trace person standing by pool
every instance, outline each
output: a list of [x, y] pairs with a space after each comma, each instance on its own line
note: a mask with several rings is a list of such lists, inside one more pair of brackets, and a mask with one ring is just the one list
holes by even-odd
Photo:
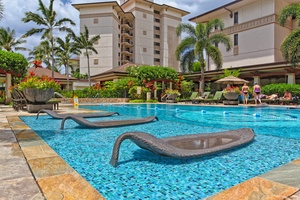
[[254, 84], [253, 92], [255, 101], [255, 104], [257, 104], [257, 99], [261, 105], [260, 92], [261, 94], [261, 88], [257, 83], [256, 81]]
[[243, 103], [246, 104], [247, 104], [248, 98], [249, 87], [248, 87], [246, 83], [245, 82], [242, 88], [243, 98]]

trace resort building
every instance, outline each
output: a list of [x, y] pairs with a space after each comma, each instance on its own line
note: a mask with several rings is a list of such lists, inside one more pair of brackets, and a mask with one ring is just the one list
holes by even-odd
[[[231, 69], [241, 69], [241, 77], [252, 82], [257, 82], [263, 85], [274, 83], [293, 83], [300, 82], [300, 69], [294, 68], [284, 60], [280, 50], [281, 43], [297, 26], [296, 20], [289, 19], [284, 27], [280, 26], [277, 20], [280, 10], [286, 6], [293, 3], [299, 3], [299, 0], [236, 0], [232, 2], [189, 19], [192, 22], [199, 23], [203, 23], [216, 18], [222, 19], [225, 24], [225, 28], [222, 32], [230, 36], [234, 44], [233, 49], [226, 53], [225, 46], [219, 45], [223, 57], [223, 65], [222, 69], [226, 68]], [[206, 65], [206, 81], [214, 81], [218, 75], [223, 74], [223, 70], [217, 70], [215, 65], [212, 60], [208, 57]], [[187, 75], [187, 77], [196, 81], [200, 81], [200, 73]]]
[[[169, 67], [179, 70], [179, 64], [174, 55], [175, 50], [181, 39], [177, 37], [175, 29], [182, 22], [182, 17], [189, 13], [185, 11], [165, 4], [160, 5], [150, 0], [121, 0], [119, 5], [116, 1], [76, 4], [72, 5], [80, 11], [80, 30], [83, 31], [85, 25], [89, 30], [90, 36], [96, 35], [100, 35], [101, 39], [94, 45], [99, 54], [90, 54], [90, 67], [92, 77], [121, 66], [127, 63], [134, 63], [138, 65], [153, 65]], [[87, 63], [86, 56], [80, 55], [80, 73], [84, 74], [87, 73]]]

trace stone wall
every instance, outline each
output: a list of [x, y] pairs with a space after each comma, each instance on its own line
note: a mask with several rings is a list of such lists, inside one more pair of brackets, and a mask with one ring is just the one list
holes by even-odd
[[[122, 103], [129, 102], [129, 98], [79, 98], [79, 104], [92, 103]], [[72, 104], [73, 102], [73, 98], [53, 98], [50, 100], [56, 100], [61, 101], [62, 104]]]

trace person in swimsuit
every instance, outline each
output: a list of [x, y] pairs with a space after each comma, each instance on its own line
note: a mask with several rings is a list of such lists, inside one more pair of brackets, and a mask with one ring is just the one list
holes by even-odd
[[249, 87], [248, 87], [246, 83], [245, 82], [242, 88], [243, 98], [244, 96], [243, 101], [244, 102], [242, 103], [247, 104], [248, 98]]
[[261, 89], [259, 85], [255, 82], [254, 84], [253, 91], [255, 102], [256, 105], [257, 103], [257, 99], [261, 105], [260, 93], [261, 95]]

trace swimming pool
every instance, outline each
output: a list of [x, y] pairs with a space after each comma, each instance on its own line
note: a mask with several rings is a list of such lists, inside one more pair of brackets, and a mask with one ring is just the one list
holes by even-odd
[[[157, 115], [160, 121], [142, 125], [115, 128], [87, 129], [80, 127], [72, 121], [67, 121], [64, 130], [59, 129], [61, 120], [54, 120], [47, 116], [41, 116], [38, 121], [33, 117], [21, 117], [28, 125], [50, 145], [53, 149], [88, 181], [107, 199], [197, 199], [206, 197], [284, 164], [300, 157], [300, 133], [296, 127], [300, 117], [300, 111], [281, 108], [266, 108], [226, 107], [209, 107], [149, 104], [145, 105], [112, 105], [84, 106], [84, 108], [97, 110], [114, 111], [120, 112], [121, 116], [107, 117], [100, 120], [123, 119]], [[234, 129], [244, 127], [252, 127], [257, 135], [254, 142], [242, 148], [237, 149], [195, 159], [176, 159], [161, 157], [140, 148], [128, 141], [123, 142], [120, 151], [119, 165], [116, 169], [109, 165], [110, 156], [115, 139], [122, 133], [128, 131], [141, 131], [148, 132], [158, 137], [196, 133], [203, 133]], [[95, 122], [100, 119], [88, 119]]]

